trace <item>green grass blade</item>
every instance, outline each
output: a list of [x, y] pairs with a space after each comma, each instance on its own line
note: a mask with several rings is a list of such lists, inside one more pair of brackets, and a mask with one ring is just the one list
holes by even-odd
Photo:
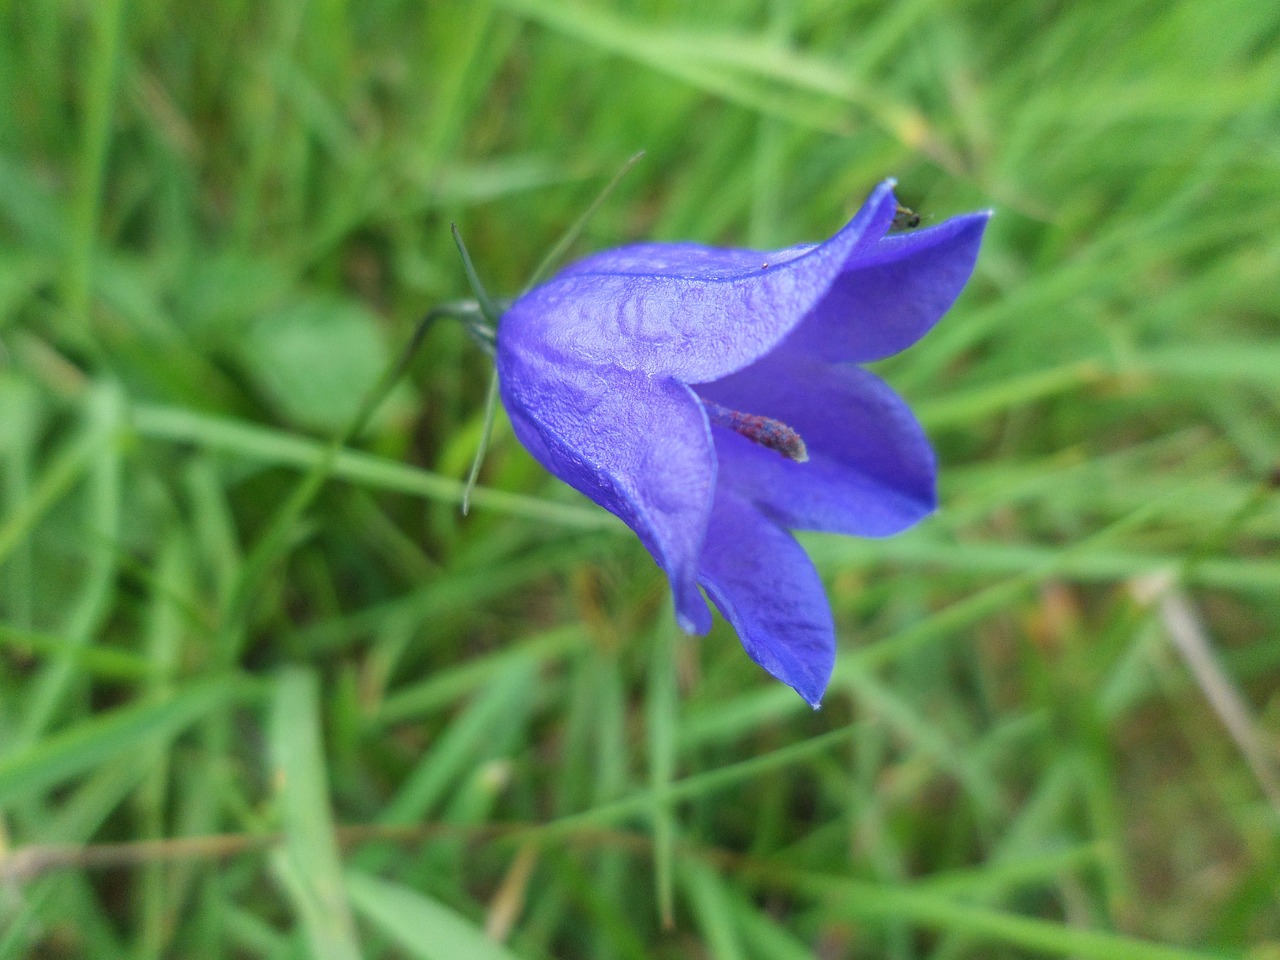
[[573, 224], [565, 231], [535, 268], [525, 286], [526, 291], [541, 283], [577, 240], [593, 216], [612, 194], [626, 174], [644, 157], [643, 149], [631, 156], [620, 168], [601, 190]]
[[[216, 417], [182, 409], [140, 405], [134, 408], [134, 428], [144, 437], [197, 445], [204, 448], [234, 454], [256, 463], [303, 469], [311, 468], [324, 454], [324, 443], [224, 417]], [[451, 504], [461, 504], [464, 484], [396, 461], [352, 451], [342, 451], [334, 458], [331, 475], [345, 481], [376, 489], [399, 492]], [[482, 509], [578, 529], [620, 529], [617, 521], [605, 512], [592, 507], [558, 503], [477, 486], [470, 501]]]
[[395, 942], [408, 956], [425, 960], [515, 960], [516, 955], [502, 945], [486, 938], [480, 928], [454, 911], [430, 897], [399, 884], [389, 882], [361, 872], [349, 871], [346, 878], [348, 893], [355, 908], [366, 920]]
[[318, 683], [315, 675], [300, 668], [288, 668], [277, 679], [270, 726], [271, 777], [278, 790], [277, 797], [285, 839], [274, 865], [291, 897], [314, 956], [326, 960], [357, 960], [361, 955], [346, 894], [328, 794], [328, 779], [321, 735]]
[[1224, 954], [1165, 945], [1105, 931], [1085, 929], [975, 906], [912, 888], [884, 886], [841, 878], [801, 874], [791, 878], [797, 886], [816, 895], [835, 897], [850, 915], [875, 920], [903, 920], [931, 930], [970, 935], [989, 943], [1006, 945], [1053, 956], [1079, 957], [1088, 960], [1224, 960]]
[[653, 801], [650, 816], [653, 830], [655, 882], [659, 911], [664, 927], [674, 927], [674, 905], [676, 817], [671, 797], [671, 787], [675, 776], [678, 699], [676, 668], [676, 645], [679, 632], [669, 617], [661, 616], [652, 639], [646, 722], [649, 771], [649, 787]]
[[200, 719], [230, 703], [249, 697], [256, 688], [230, 678], [224, 678], [176, 687], [172, 694], [157, 700], [107, 711], [0, 758], [0, 805], [38, 796], [44, 791], [110, 761], [171, 740]]

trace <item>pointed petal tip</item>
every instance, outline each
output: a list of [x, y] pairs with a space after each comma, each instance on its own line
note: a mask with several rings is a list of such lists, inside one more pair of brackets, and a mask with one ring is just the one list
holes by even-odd
[[952, 219], [959, 221], [964, 225], [971, 225], [977, 228], [979, 233], [984, 232], [996, 212], [994, 208], [986, 208], [966, 214], [958, 215]]
[[958, 214], [934, 226], [927, 228], [934, 230], [941, 226], [952, 224], [956, 225], [959, 229], [963, 229], [971, 225], [975, 225], [984, 228], [996, 212], [994, 208], [986, 208], [966, 213]]
[[817, 677], [796, 678], [786, 679], [777, 677], [789, 686], [815, 711], [820, 710], [830, 679], [830, 671], [820, 682]]
[[832, 660], [824, 665], [804, 664], [793, 659], [787, 660], [772, 658], [770, 663], [758, 658], [757, 661], [773, 678], [791, 688], [812, 709], [816, 711], [820, 709], [832, 676], [834, 665], [834, 652]]
[[676, 617], [679, 628], [686, 634], [692, 636], [699, 636], [704, 635], [709, 631], [704, 629], [699, 629], [699, 624], [683, 612], [677, 612]]
[[[954, 238], [963, 245], [972, 245], [972, 255], [976, 261], [977, 249], [985, 235], [987, 229], [996, 212], [994, 208], [987, 208], [955, 216], [946, 222], [955, 224]], [[938, 227], [947, 226], [945, 222]]]
[[696, 586], [678, 592], [673, 581], [673, 601], [675, 605], [675, 613], [678, 626], [685, 634], [693, 636], [704, 636], [710, 632], [712, 625], [712, 617], [704, 599]]
[[868, 196], [865, 205], [883, 202], [887, 197], [892, 198], [898, 183], [897, 179], [893, 177], [889, 177], [878, 183]]
[[743, 497], [727, 488], [718, 491], [699, 571], [699, 581], [707, 594], [734, 628], [747, 654], [770, 675], [788, 686], [814, 708], [819, 705], [834, 668], [836, 648], [834, 626], [823, 585], [811, 561], [795, 538]]

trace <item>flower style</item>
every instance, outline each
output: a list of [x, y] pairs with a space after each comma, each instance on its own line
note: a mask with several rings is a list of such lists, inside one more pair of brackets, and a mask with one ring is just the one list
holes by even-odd
[[827, 242], [766, 252], [678, 243], [640, 243], [591, 255], [516, 300], [502, 316], [496, 345], [501, 394], [518, 439], [548, 470], [627, 522], [670, 579], [679, 624], [689, 633], [707, 633], [713, 621], [699, 585], [736, 630], [749, 656], [817, 708], [830, 678], [836, 649], [833, 618], [817, 571], [789, 530], [800, 528], [876, 538], [900, 532], [936, 509], [936, 458], [922, 429], [902, 400], [879, 378], [855, 365], [896, 354], [924, 335], [950, 307], [971, 275], [989, 212], [964, 215], [918, 231], [889, 233], [897, 208], [891, 180], [879, 186], [849, 223]]

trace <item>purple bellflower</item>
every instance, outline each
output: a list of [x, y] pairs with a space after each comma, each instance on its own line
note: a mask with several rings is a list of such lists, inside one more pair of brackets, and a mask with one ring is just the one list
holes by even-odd
[[548, 470], [628, 523], [669, 578], [679, 623], [686, 632], [705, 634], [713, 622], [699, 585], [733, 626], [751, 658], [817, 708], [831, 676], [836, 646], [831, 610], [815, 567], [789, 531], [798, 528], [877, 538], [903, 531], [936, 508], [936, 458], [921, 427], [903, 401], [879, 378], [856, 365], [898, 353], [924, 335], [952, 305], [971, 274], [990, 212], [964, 215], [918, 231], [890, 233], [898, 207], [890, 180], [878, 187], [848, 224], [826, 242], [766, 252], [678, 243], [642, 243], [592, 254], [516, 300], [502, 316], [496, 344], [501, 395], [518, 439]]

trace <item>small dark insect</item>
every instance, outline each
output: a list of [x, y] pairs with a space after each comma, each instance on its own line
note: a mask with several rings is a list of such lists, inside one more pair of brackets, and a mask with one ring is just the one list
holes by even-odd
[[921, 217], [910, 208], [897, 204], [894, 217], [891, 224], [891, 228], [898, 230], [913, 229], [919, 226], [921, 222]]

